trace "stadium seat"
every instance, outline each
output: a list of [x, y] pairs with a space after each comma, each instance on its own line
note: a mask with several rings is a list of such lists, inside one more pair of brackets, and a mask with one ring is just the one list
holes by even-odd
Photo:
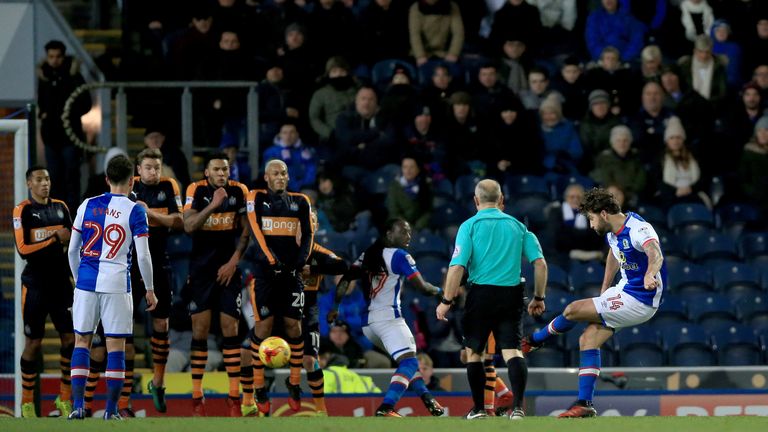
[[687, 203], [677, 204], [670, 208], [668, 215], [668, 225], [670, 229], [676, 230], [688, 226], [702, 226], [710, 228], [714, 226], [713, 216], [710, 210], [702, 204]]
[[414, 235], [411, 240], [409, 248], [409, 251], [413, 256], [417, 260], [425, 256], [433, 256], [448, 261], [449, 259], [449, 248], [448, 244], [444, 238], [425, 230], [422, 230]]
[[351, 252], [352, 256], [352, 260], [356, 260], [367, 248], [377, 240], [379, 236], [379, 232], [375, 227], [371, 227], [366, 233], [359, 234], [352, 238]]
[[669, 262], [677, 260], [684, 260], [688, 258], [683, 244], [679, 238], [675, 234], [661, 230], [656, 230], [659, 237], [660, 246], [666, 261]]
[[740, 319], [743, 324], [748, 325], [756, 330], [761, 329], [768, 329], [768, 295], [761, 295], [751, 299], [746, 298], [736, 303], [736, 308]]
[[619, 358], [619, 365], [626, 367], [659, 367], [664, 365], [664, 354], [657, 331], [652, 327], [648, 325], [639, 325], [616, 332], [614, 338], [614, 345]]
[[595, 186], [595, 182], [591, 178], [579, 175], [563, 175], [558, 177], [554, 182], [555, 188], [555, 194], [554, 199], [559, 201], [562, 200], [566, 188], [572, 184], [579, 184], [586, 190], [588, 190]]
[[546, 311], [541, 316], [536, 318], [537, 321], [543, 323], [548, 323], [557, 316], [561, 314], [569, 304], [578, 299], [574, 296], [567, 293], [556, 291], [554, 291], [547, 294], [546, 303]]
[[526, 355], [526, 360], [529, 367], [535, 367], [562, 368], [567, 366], [567, 356], [566, 351], [556, 345], [547, 343], [548, 344], [536, 351]]
[[760, 289], [760, 277], [758, 271], [753, 267], [747, 264], [734, 263], [732, 264], [725, 264], [715, 267], [714, 274], [714, 280], [716, 289], [721, 292], [728, 293], [729, 296], [736, 296], [739, 291], [749, 291], [755, 289]]
[[548, 268], [548, 273], [547, 284], [548, 290], [552, 289], [564, 292], [570, 292], [571, 288], [567, 272], [560, 267], [554, 264], [549, 264], [547, 268]]
[[666, 215], [662, 209], [658, 207], [650, 205], [641, 205], [637, 207], [636, 212], [639, 215], [646, 221], [651, 224], [658, 233], [658, 229], [666, 229], [667, 225], [667, 219]]
[[710, 331], [717, 349], [719, 362], [720, 366], [738, 366], [757, 365], [761, 364], [762, 354], [760, 345], [753, 329], [749, 327], [736, 324], [737, 325], [725, 326]]
[[323, 235], [315, 237], [315, 241], [320, 245], [330, 250], [340, 257], [347, 261], [349, 263], [353, 260], [352, 251], [353, 237], [351, 234], [328, 232]]
[[683, 324], [679, 325], [670, 325], [665, 327], [663, 333], [663, 340], [669, 355], [669, 366], [713, 366], [717, 364], [716, 356], [709, 336], [702, 327], [695, 324]]
[[397, 59], [388, 59], [377, 62], [373, 67], [371, 73], [371, 78], [374, 85], [380, 90], [385, 88], [390, 81], [396, 69], [401, 68], [405, 69], [410, 77], [414, 80], [417, 78], [417, 70], [413, 65], [405, 61]]
[[538, 231], [546, 227], [547, 222], [547, 218], [544, 211], [545, 207], [549, 204], [549, 201], [539, 196], [528, 196], [517, 199], [512, 199], [511, 205], [506, 205], [504, 211], [513, 216], [534, 231]]
[[466, 200], [471, 200], [474, 196], [475, 188], [477, 184], [482, 178], [472, 175], [464, 175], [457, 178], [454, 187], [455, 198], [457, 202], [463, 202]]
[[387, 164], [375, 170], [375, 173], [391, 180], [395, 180], [401, 173], [401, 166], [398, 164]]
[[736, 246], [731, 238], [723, 234], [713, 234], [695, 239], [691, 244], [689, 251], [689, 256], [698, 263], [706, 263], [715, 260], [736, 260], [738, 257]]
[[668, 272], [668, 284], [671, 292], [679, 295], [688, 293], [705, 292], [709, 292], [714, 290], [711, 271], [706, 267], [686, 262], [679, 262], [675, 263], [669, 263], [667, 268]]
[[515, 200], [525, 197], [536, 196], [548, 201], [551, 199], [551, 191], [547, 182], [543, 177], [531, 176], [510, 176], [505, 179], [503, 187], [505, 195]]
[[737, 317], [732, 310], [730, 301], [724, 295], [713, 293], [704, 293], [700, 294], [692, 294], [685, 297], [685, 302], [688, 313], [689, 319], [693, 322], [701, 324], [704, 320], [715, 320], [738, 321]]
[[685, 249], [687, 255], [690, 257], [690, 252], [693, 244], [703, 238], [711, 236], [715, 236], [719, 234], [717, 231], [712, 228], [698, 225], [690, 225], [679, 229], [676, 232], [677, 238]]
[[736, 225], [742, 226], [750, 222], [758, 221], [760, 217], [760, 211], [755, 207], [749, 204], [737, 203], [728, 204], [718, 208], [716, 212], [716, 222], [718, 227], [722, 229], [727, 229]]
[[658, 328], [662, 328], [666, 325], [672, 323], [688, 323], [688, 317], [684, 302], [679, 295], [669, 294], [665, 294], [662, 299], [662, 303], [649, 323]]
[[742, 259], [749, 261], [761, 256], [768, 256], [768, 233], [762, 232], [758, 233], [752, 233], [744, 235], [739, 242], [739, 252]]
[[424, 279], [425, 280], [437, 286], [443, 287], [443, 279], [447, 271], [449, 261], [433, 256], [425, 256], [416, 261], [416, 266]]
[[187, 280], [189, 274], [190, 260], [187, 256], [178, 256], [174, 258], [170, 258], [171, 274], [174, 285], [173, 289], [174, 295], [180, 295], [181, 292]]
[[179, 257], [186, 257], [192, 252], [192, 240], [190, 236], [183, 233], [169, 235], [167, 242], [167, 253], [170, 258]]
[[602, 285], [604, 274], [604, 268], [602, 264], [593, 261], [587, 262], [572, 262], [569, 274], [574, 291], [581, 297], [592, 297], [599, 296]]
[[393, 179], [388, 177], [386, 174], [375, 172], [371, 172], [364, 176], [360, 183], [360, 185], [365, 192], [371, 195], [380, 195], [382, 196], [387, 194], [389, 186]]
[[452, 182], [448, 179], [444, 178], [433, 182], [432, 187], [433, 194], [436, 196], [445, 197], [453, 200], [454, 194], [454, 188]]
[[455, 203], [448, 203], [433, 210], [431, 221], [432, 227], [439, 230], [452, 225], [458, 226], [466, 219], [467, 211], [465, 210], [459, 205]]

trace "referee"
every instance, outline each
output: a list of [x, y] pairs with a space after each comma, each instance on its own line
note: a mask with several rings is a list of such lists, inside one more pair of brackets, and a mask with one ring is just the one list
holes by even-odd
[[485, 374], [483, 364], [483, 355], [488, 338], [492, 333], [508, 367], [509, 377], [514, 397], [509, 418], [513, 420], [522, 419], [525, 415], [522, 404], [527, 378], [527, 366], [521, 350], [522, 328], [522, 319], [525, 308], [524, 300], [525, 292], [521, 276], [521, 258], [525, 258], [534, 265], [535, 292], [534, 298], [528, 305], [528, 314], [539, 315], [545, 311], [544, 301], [547, 276], [547, 267], [538, 239], [521, 222], [502, 212], [504, 199], [498, 182], [491, 180], [483, 180], [476, 185], [474, 201], [479, 212], [460, 226], [445, 285], [444, 295], [436, 310], [437, 319], [443, 320], [457, 296], [465, 268], [469, 275], [467, 287], [468, 291], [462, 325], [467, 353], [467, 375], [473, 397], [473, 408], [466, 416], [467, 420], [487, 417], [484, 407]]

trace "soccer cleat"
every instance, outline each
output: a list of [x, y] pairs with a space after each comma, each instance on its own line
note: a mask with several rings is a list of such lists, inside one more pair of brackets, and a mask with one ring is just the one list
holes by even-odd
[[490, 417], [494, 417], [499, 416], [496, 411], [492, 409], [488, 409], [486, 408], [485, 410], [486, 414]]
[[228, 412], [228, 417], [242, 417], [242, 414], [240, 406], [240, 402], [239, 398], [235, 398], [229, 397], [226, 401]]
[[539, 342], [539, 343], [534, 342], [531, 336], [525, 336], [521, 341], [521, 348], [523, 353], [525, 354], [536, 351], [542, 347], [543, 343]]
[[136, 416], [134, 411], [129, 407], [128, 408], [124, 408], [119, 410], [118, 412], [121, 418], [135, 418]]
[[390, 406], [384, 405], [382, 405], [377, 408], [375, 415], [377, 417], [390, 417], [401, 418], [404, 416], [402, 416], [393, 409], [395, 408]]
[[112, 420], [121, 421], [124, 419], [123, 418], [120, 414], [116, 412], [110, 413], [105, 412], [103, 419], [106, 420]]
[[291, 409], [296, 412], [300, 411], [301, 407], [301, 389], [300, 385], [294, 385], [290, 383], [290, 379], [288, 376], [285, 381], [286, 386], [289, 394], [288, 403]]
[[465, 417], [465, 419], [470, 420], [481, 419], [485, 419], [489, 417], [487, 413], [483, 410], [475, 410], [474, 408], [468, 412]]
[[203, 398], [192, 398], [192, 413], [193, 417], [206, 417], [205, 399]]
[[519, 407], [516, 407], [510, 412], [509, 417], [510, 420], [521, 420], [525, 418], [525, 413], [523, 409]]
[[241, 416], [244, 417], [258, 417], [259, 415], [259, 411], [258, 407], [255, 402], [251, 405], [247, 405], [241, 404], [240, 406]]
[[444, 409], [431, 394], [425, 392], [421, 397], [423, 403], [432, 416], [441, 416], [445, 413]]
[[83, 411], [85, 417], [87, 418], [91, 418], [93, 415], [93, 413], [91, 408], [84, 408]]
[[562, 413], [557, 417], [562, 418], [582, 418], [593, 417], [597, 416], [596, 410], [591, 403], [583, 400], [577, 400], [568, 410]]
[[[23, 418], [36, 418], [37, 416], [34, 402], [25, 402], [27, 403], [23, 403], [21, 409]], [[68, 412], [67, 417], [69, 414]], [[57, 400], [58, 402], [58, 397]]]
[[55, 406], [60, 412], [60, 417], [68, 417], [72, 410], [72, 405], [71, 401], [67, 400], [63, 400], [58, 395], [54, 402]]
[[71, 412], [67, 418], [69, 420], [84, 420], [85, 418], [85, 413], [83, 409], [82, 408], [80, 409], [75, 409]]
[[507, 413], [511, 408], [512, 403], [513, 399], [513, 392], [509, 391], [500, 396], [496, 397], [495, 402], [496, 407], [495, 408], [495, 416], [503, 416], [507, 415]]
[[261, 414], [265, 416], [269, 416], [271, 409], [271, 404], [267, 392], [266, 388], [262, 388], [258, 389], [255, 389], [255, 394], [256, 402], [258, 409]]
[[152, 380], [149, 380], [147, 387], [148, 391], [152, 394], [154, 405], [157, 411], [164, 414], [167, 410], [165, 395], [165, 387], [161, 387], [155, 386]]

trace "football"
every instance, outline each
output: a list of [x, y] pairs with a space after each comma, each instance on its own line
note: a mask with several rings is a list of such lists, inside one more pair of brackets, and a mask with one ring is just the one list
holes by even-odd
[[288, 343], [282, 338], [273, 336], [266, 339], [260, 344], [259, 352], [259, 356], [263, 364], [270, 368], [279, 368], [288, 364], [291, 352]]

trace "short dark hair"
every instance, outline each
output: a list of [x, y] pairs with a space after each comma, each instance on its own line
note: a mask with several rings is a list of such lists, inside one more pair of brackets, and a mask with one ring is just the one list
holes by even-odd
[[212, 160], [222, 160], [229, 161], [229, 158], [225, 153], [221, 152], [215, 152], [207, 155], [204, 161], [204, 168], [208, 169], [207, 168]]
[[128, 157], [124, 155], [116, 155], [108, 163], [106, 171], [107, 177], [111, 184], [123, 184], [133, 176], [134, 172], [134, 166]]
[[40, 170], [47, 170], [47, 168], [40, 165], [33, 165], [26, 170], [26, 180], [30, 180], [32, 176], [33, 172]]
[[162, 152], [158, 149], [146, 148], [137, 155], [136, 162], [137, 165], [141, 165], [144, 159], [148, 158], [153, 159], [159, 159], [161, 162], [163, 158]]
[[62, 41], [58, 40], [52, 40], [48, 42], [47, 42], [44, 48], [46, 52], [50, 50], [59, 50], [63, 53], [61, 54], [66, 54], [66, 47]]
[[535, 73], [540, 74], [543, 76], [545, 80], [549, 80], [549, 73], [546, 69], [536, 66], [532, 66], [534, 67], [531, 67], [528, 73], [528, 76]]
[[581, 214], [594, 213], [596, 214], [605, 211], [609, 214], [617, 214], [621, 212], [621, 208], [613, 195], [604, 188], [593, 188], [586, 192], [579, 210]]

